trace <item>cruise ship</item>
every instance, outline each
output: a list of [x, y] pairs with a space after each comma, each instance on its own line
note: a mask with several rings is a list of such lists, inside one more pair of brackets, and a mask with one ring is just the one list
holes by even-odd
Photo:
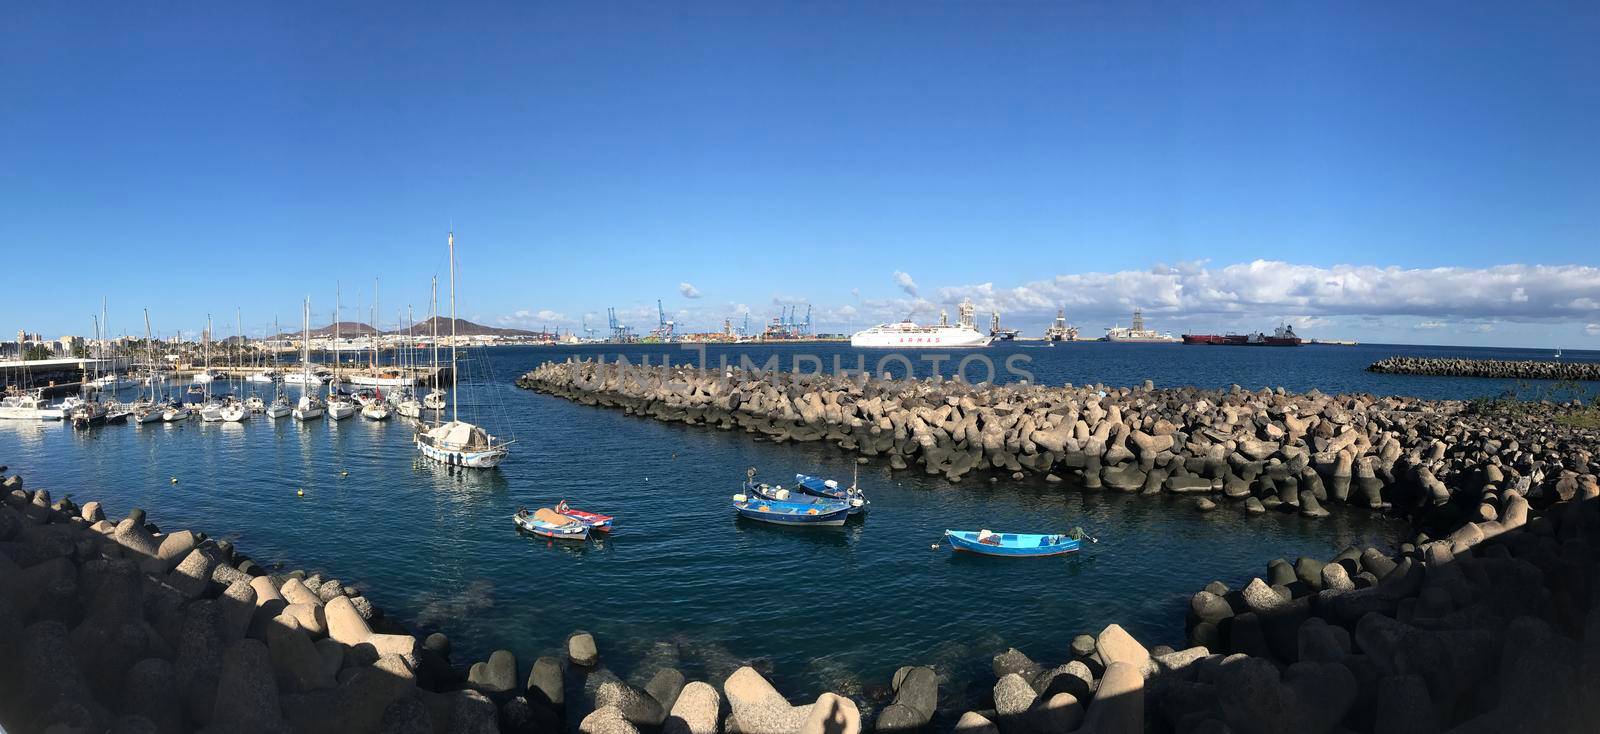
[[1132, 326], [1128, 328], [1117, 326], [1108, 328], [1105, 337], [1105, 341], [1131, 343], [1171, 343], [1181, 341], [1178, 337], [1174, 337], [1170, 332], [1159, 332], [1145, 328], [1141, 309], [1134, 309], [1132, 320]]
[[853, 334], [850, 341], [852, 347], [885, 348], [947, 348], [988, 347], [993, 338], [977, 330], [974, 324], [975, 307], [965, 300], [959, 307], [958, 324], [952, 325], [948, 324], [947, 314], [942, 311], [939, 325], [917, 325], [909, 319], [896, 323], [878, 325]]

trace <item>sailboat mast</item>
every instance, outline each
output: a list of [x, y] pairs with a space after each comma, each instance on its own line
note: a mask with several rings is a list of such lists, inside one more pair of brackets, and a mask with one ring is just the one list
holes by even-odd
[[451, 326], [451, 347], [452, 387], [451, 394], [452, 422], [458, 421], [458, 407], [459, 403], [456, 335], [457, 327], [455, 281], [455, 259], [454, 254], [453, 231], [448, 234], [450, 269], [450, 301], [452, 321]]
[[303, 355], [302, 359], [303, 375], [303, 390], [309, 391], [310, 387], [309, 350], [309, 307], [310, 301], [309, 296], [304, 300], [303, 313]]
[[437, 371], [438, 365], [438, 329], [437, 318], [438, 314], [437, 303], [437, 277], [433, 276], [431, 280], [430, 303], [430, 320], [432, 328], [432, 337], [431, 341], [432, 357], [431, 361], [433, 386], [433, 392], [438, 392], [439, 384]]
[[147, 358], [150, 364], [149, 369], [149, 381], [152, 388], [151, 393], [151, 399], [153, 403], [156, 399], [155, 378], [154, 346], [151, 335], [151, 329], [148, 314], [148, 308], [144, 308], [144, 318], [146, 330], [146, 336]]
[[336, 308], [334, 314], [334, 332], [333, 353], [334, 361], [334, 379], [330, 382], [329, 393], [331, 396], [339, 380], [339, 327], [341, 296], [339, 284], [336, 281]]

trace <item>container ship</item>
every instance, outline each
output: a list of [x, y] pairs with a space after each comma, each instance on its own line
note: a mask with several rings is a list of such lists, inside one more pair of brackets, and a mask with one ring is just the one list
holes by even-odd
[[1280, 325], [1270, 336], [1260, 332], [1245, 335], [1233, 334], [1222, 335], [1200, 334], [1182, 334], [1183, 343], [1190, 344], [1253, 346], [1300, 346], [1304, 341], [1294, 333], [1292, 326]]

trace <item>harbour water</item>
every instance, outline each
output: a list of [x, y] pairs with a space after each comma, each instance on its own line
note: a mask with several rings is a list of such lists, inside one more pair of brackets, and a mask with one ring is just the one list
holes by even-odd
[[[1066, 659], [1070, 637], [1117, 621], [1147, 643], [1181, 644], [1187, 596], [1212, 579], [1241, 584], [1273, 557], [1329, 556], [1348, 544], [1390, 546], [1405, 530], [1392, 521], [1341, 505], [1324, 521], [1276, 513], [1249, 518], [1231, 508], [1203, 515], [1177, 500], [971, 478], [957, 486], [913, 470], [891, 473], [882, 462], [859, 467], [873, 509], [841, 530], [774, 528], [735, 519], [727, 501], [751, 466], [768, 482], [786, 483], [794, 471], [849, 479], [853, 459], [828, 444], [777, 445], [737, 433], [660, 423], [516, 389], [510, 380], [543, 360], [620, 354], [616, 346], [485, 349], [465, 370], [463, 415], [516, 442], [509, 459], [495, 472], [455, 472], [416, 458], [411, 425], [401, 420], [296, 423], [292, 420], [111, 426], [79, 432], [62, 423], [0, 422], [0, 460], [35, 487], [105, 503], [111, 515], [141, 506], [165, 529], [193, 528], [230, 538], [261, 563], [324, 571], [361, 588], [387, 612], [452, 637], [458, 661], [480, 660], [501, 646], [525, 659], [557, 649], [574, 628], [595, 632], [608, 665], [624, 676], [675, 642], [684, 672], [715, 679], [750, 661], [797, 699], [828, 689], [869, 698], [901, 664], [934, 664], [945, 677], [943, 707], [978, 700], [988, 686], [988, 657], [1012, 645], [1049, 664]], [[1397, 354], [1515, 359], [1549, 357], [1536, 351], [1365, 346], [1270, 349], [1093, 344], [1003, 345], [985, 352], [995, 359], [1026, 353], [1036, 382], [1264, 387], [1461, 398], [1540, 388], [1506, 381], [1376, 375], [1362, 371], [1374, 359]], [[1075, 555], [1038, 561], [960, 557], [933, 547], [945, 528], [1041, 531], [1083, 527], [1101, 540]], [[550, 505], [564, 497], [578, 507], [617, 515], [616, 536], [582, 545], [555, 544], [517, 534], [508, 518], [517, 508]], [[777, 354], [784, 369], [801, 353], [853, 363], [858, 352], [842, 345], [712, 347], [710, 356], [747, 354], [758, 364]], [[672, 345], [623, 347], [630, 360], [692, 362], [699, 357]]]

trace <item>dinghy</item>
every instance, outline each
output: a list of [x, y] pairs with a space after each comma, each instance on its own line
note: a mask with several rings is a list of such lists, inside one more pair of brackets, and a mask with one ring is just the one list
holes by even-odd
[[542, 508], [530, 514], [525, 508], [520, 508], [516, 514], [512, 516], [515, 523], [521, 529], [539, 536], [559, 540], [587, 540], [590, 530], [589, 526], [575, 519], [556, 512], [548, 508]]
[[850, 513], [851, 507], [848, 503], [831, 501], [809, 502], [779, 501], [739, 494], [733, 496], [733, 507], [739, 515], [750, 519], [774, 524], [798, 526], [842, 526]]
[[614, 517], [607, 515], [579, 510], [571, 507], [562, 499], [555, 507], [555, 512], [578, 521], [589, 527], [592, 531], [601, 532], [610, 532], [613, 527]]
[[954, 550], [971, 552], [985, 555], [1015, 557], [1038, 557], [1059, 555], [1079, 551], [1080, 541], [1066, 534], [1043, 535], [1039, 534], [994, 533], [987, 530], [969, 531], [945, 530], [945, 536], [950, 542]]

